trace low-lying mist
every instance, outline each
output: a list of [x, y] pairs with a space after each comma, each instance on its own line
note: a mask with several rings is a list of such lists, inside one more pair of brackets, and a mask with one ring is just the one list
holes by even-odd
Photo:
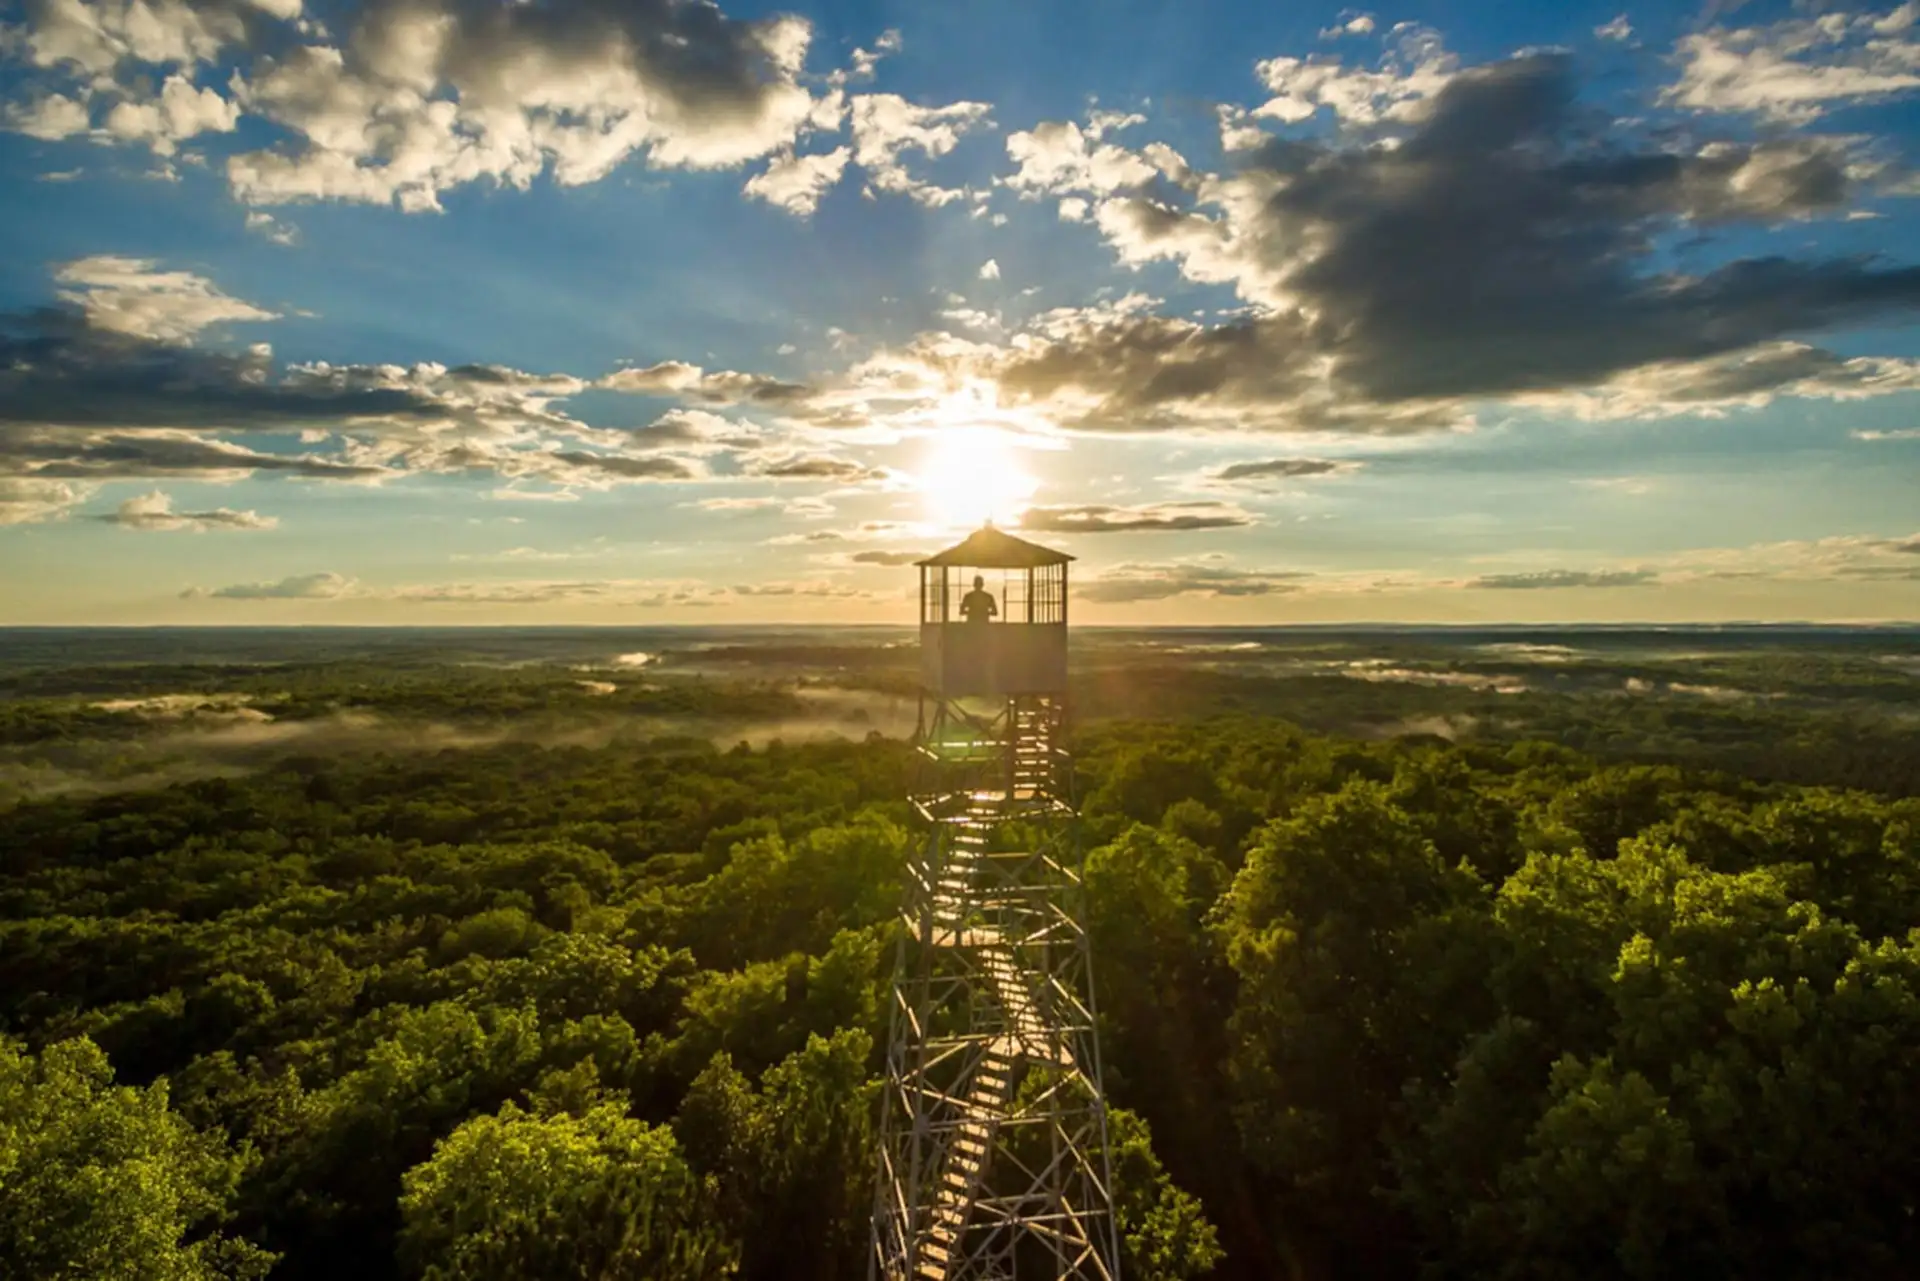
[[805, 708], [803, 714], [776, 718], [644, 715], [586, 711], [544, 712], [478, 725], [347, 710], [316, 718], [276, 720], [270, 712], [236, 699], [210, 700], [194, 695], [157, 695], [116, 705], [112, 710], [136, 711], [151, 720], [152, 733], [138, 738], [69, 738], [58, 742], [0, 747], [0, 807], [63, 795], [88, 795], [154, 787], [212, 777], [232, 777], [267, 768], [289, 757], [413, 753], [482, 749], [513, 743], [540, 748], [602, 748], [611, 744], [672, 737], [702, 737], [723, 749], [744, 742], [758, 750], [774, 740], [797, 742], [833, 738], [904, 737], [915, 728], [916, 707], [912, 699], [866, 691], [802, 686], [792, 692]]

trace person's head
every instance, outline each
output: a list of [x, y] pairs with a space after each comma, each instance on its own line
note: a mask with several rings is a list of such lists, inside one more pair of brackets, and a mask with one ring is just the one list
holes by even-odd
[[979, 590], [983, 588], [984, 584], [984, 576], [978, 574], [974, 576], [973, 583], [974, 589]]

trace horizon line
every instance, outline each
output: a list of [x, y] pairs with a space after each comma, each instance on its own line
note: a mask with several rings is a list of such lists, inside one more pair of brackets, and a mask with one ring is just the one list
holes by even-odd
[[[374, 623], [0, 623], [0, 633], [63, 631], [281, 631], [606, 631], [657, 630], [661, 631], [734, 630], [915, 630], [915, 622], [848, 622], [744, 621], [719, 623], [468, 623], [442, 622]], [[1068, 623], [1073, 630], [1090, 631], [1467, 630], [1630, 630], [1820, 628], [1866, 630], [1920, 630], [1920, 619], [1767, 619], [1724, 620], [1572, 622], [1460, 621], [1275, 622], [1271, 623]]]

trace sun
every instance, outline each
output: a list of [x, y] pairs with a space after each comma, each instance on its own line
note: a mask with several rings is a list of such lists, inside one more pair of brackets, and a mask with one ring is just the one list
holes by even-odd
[[1022, 512], [1038, 486], [1036, 481], [1023, 470], [1017, 449], [1008, 433], [993, 427], [957, 424], [943, 427], [933, 436], [923, 460], [919, 479], [929, 518], [945, 528], [974, 528], [986, 520], [1011, 524]]
[[1039, 486], [1023, 465], [1023, 454], [1036, 443], [1030, 431], [1009, 429], [1024, 425], [1010, 422], [991, 383], [972, 380], [943, 397], [927, 414], [923, 424], [926, 440], [917, 478], [928, 520], [946, 529], [971, 529], [989, 520], [1004, 524], [1015, 523]]

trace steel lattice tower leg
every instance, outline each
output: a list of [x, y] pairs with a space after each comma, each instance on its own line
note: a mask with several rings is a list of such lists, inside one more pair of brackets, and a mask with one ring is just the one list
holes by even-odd
[[1059, 697], [1027, 696], [1008, 700], [991, 716], [970, 715], [954, 701], [927, 695], [931, 718], [921, 717], [922, 786], [913, 799], [927, 833], [908, 869], [891, 1012], [869, 1274], [878, 1281], [960, 1281], [964, 1278], [1080, 1278], [1117, 1281], [1119, 1266], [1089, 950], [1081, 909], [1077, 813], [1063, 740], [1065, 703]]

